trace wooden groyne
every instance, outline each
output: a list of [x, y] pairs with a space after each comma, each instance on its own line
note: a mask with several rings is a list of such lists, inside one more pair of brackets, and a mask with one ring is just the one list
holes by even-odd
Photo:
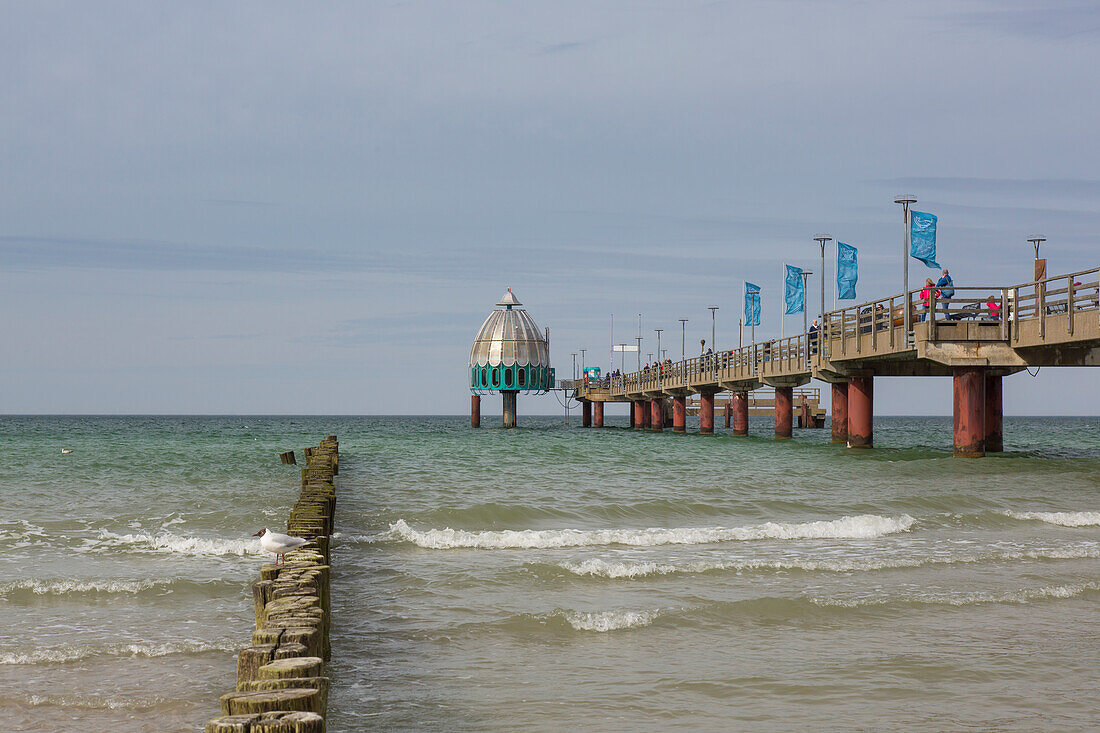
[[260, 580], [252, 586], [256, 625], [249, 646], [238, 653], [236, 689], [220, 697], [221, 716], [206, 723], [205, 733], [324, 733], [330, 680], [325, 674], [325, 665], [329, 658], [330, 598], [330, 539], [332, 534], [335, 504], [335, 476], [338, 472], [338, 440], [330, 435], [317, 446], [305, 449], [307, 466], [302, 469], [301, 495], [289, 514], [287, 530], [290, 535], [309, 539], [310, 543], [287, 554], [283, 565], [267, 564], [261, 568]]

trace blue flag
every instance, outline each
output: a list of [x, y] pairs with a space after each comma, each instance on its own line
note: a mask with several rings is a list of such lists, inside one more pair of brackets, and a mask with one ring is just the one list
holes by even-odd
[[936, 261], [936, 237], [937, 217], [931, 214], [914, 211], [910, 211], [910, 255], [923, 262], [928, 268], [940, 269], [940, 265]]
[[855, 287], [858, 279], [857, 248], [838, 241], [837, 258], [837, 299], [853, 299], [857, 297]]
[[755, 326], [760, 325], [761, 308], [760, 299], [760, 287], [746, 281], [745, 284], [744, 317], [746, 326]]
[[804, 283], [801, 273], [801, 269], [789, 265], [785, 265], [786, 269], [785, 286], [785, 314], [795, 314], [803, 312], [804, 306]]

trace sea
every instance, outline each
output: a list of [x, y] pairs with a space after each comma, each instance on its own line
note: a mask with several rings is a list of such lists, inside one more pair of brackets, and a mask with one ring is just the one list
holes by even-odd
[[218, 697], [233, 688], [236, 650], [248, 643], [253, 620], [250, 587], [266, 558], [252, 534], [263, 527], [282, 528], [300, 487], [298, 468], [279, 464], [278, 454], [338, 434], [341, 452], [333, 576], [330, 731], [805, 731], [1094, 731], [1100, 722], [1100, 418], [1005, 418], [1005, 453], [978, 460], [952, 458], [950, 417], [875, 417], [875, 450], [855, 451], [829, 443], [829, 430], [796, 430], [792, 441], [775, 442], [768, 418], [751, 418], [749, 438], [628, 431], [625, 417], [608, 417], [608, 429], [582, 429], [578, 418], [523, 416], [518, 429], [504, 431], [486, 408], [481, 430], [471, 430], [466, 417], [0, 417], [0, 729], [7, 731], [195, 731], [218, 712]]

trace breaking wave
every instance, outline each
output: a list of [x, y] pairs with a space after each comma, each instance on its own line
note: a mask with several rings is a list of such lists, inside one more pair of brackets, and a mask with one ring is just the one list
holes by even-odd
[[49, 580], [39, 579], [26, 579], [0, 583], [0, 598], [10, 600], [22, 597], [80, 595], [119, 594], [137, 594], [152, 590], [163, 592], [196, 588], [205, 589], [219, 585], [236, 588], [240, 586], [240, 582], [220, 581], [210, 581], [202, 582], [184, 578], [176, 579], [167, 578], [152, 580], [122, 579], [100, 579], [94, 580], [60, 579]]
[[645, 611], [614, 611], [590, 612], [564, 611], [561, 615], [575, 630], [603, 632], [647, 626], [661, 613], [655, 609]]
[[1027, 512], [1005, 511], [1005, 515], [1021, 520], [1035, 520], [1051, 524], [1069, 527], [1095, 526], [1100, 525], [1100, 512], [1089, 512], [1085, 511], [1073, 512]]
[[986, 604], [1025, 604], [1037, 600], [1074, 598], [1090, 592], [1100, 590], [1100, 581], [1064, 585], [1022, 589], [1004, 592], [979, 592], [946, 594], [923, 593], [893, 597], [860, 597], [848, 599], [833, 598], [829, 599], [811, 598], [812, 603], [822, 606], [836, 606], [848, 608], [893, 605], [898, 604], [964, 606]]
[[703, 573], [718, 571], [762, 571], [851, 572], [922, 567], [929, 565], [945, 565], [1020, 560], [1049, 560], [1100, 558], [1100, 545], [1092, 543], [1082, 546], [1057, 549], [1006, 551], [957, 556], [943, 556], [835, 559], [826, 560], [804, 559], [700, 561], [678, 564], [608, 560], [593, 558], [577, 562], [561, 562], [556, 566], [576, 575], [618, 579], [630, 579], [658, 575]]
[[193, 640], [185, 640], [158, 644], [148, 643], [136, 643], [99, 646], [71, 646], [42, 649], [24, 653], [8, 652], [0, 654], [0, 664], [9, 665], [17, 665], [70, 662], [97, 656], [138, 657], [150, 658], [181, 654], [192, 654], [217, 651], [224, 652], [237, 652], [242, 646], [240, 640], [232, 639], [225, 639], [212, 642]]
[[568, 529], [550, 530], [512, 530], [472, 532], [448, 528], [444, 529], [414, 530], [402, 518], [393, 524], [384, 538], [410, 542], [424, 548], [433, 549], [473, 548], [480, 549], [540, 549], [603, 545], [651, 546], [677, 544], [707, 544], [720, 542], [774, 539], [861, 539], [908, 531], [917, 520], [908, 515], [893, 518], [876, 515], [857, 515], [838, 519], [798, 523], [779, 523], [773, 522], [737, 527], [701, 527], [591, 530]]
[[114, 548], [142, 552], [176, 553], [191, 556], [261, 556], [266, 554], [257, 540], [186, 537], [169, 533], [152, 534], [142, 533], [121, 535], [105, 530], [100, 530], [98, 539], [85, 541], [83, 551], [96, 551], [106, 548]]

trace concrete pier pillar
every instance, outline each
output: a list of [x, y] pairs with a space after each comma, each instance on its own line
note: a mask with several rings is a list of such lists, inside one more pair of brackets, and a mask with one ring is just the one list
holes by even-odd
[[982, 457], [985, 453], [985, 408], [986, 398], [985, 391], [986, 381], [983, 367], [954, 367], [953, 372], [953, 421], [954, 455], [958, 457]]
[[679, 433], [684, 433], [686, 430], [686, 396], [675, 396], [673, 399], [673, 431]]
[[478, 395], [471, 395], [471, 402], [470, 423], [472, 428], [479, 428], [481, 420], [481, 397]]
[[642, 430], [645, 426], [647, 410], [646, 409], [646, 404], [644, 400], [633, 400], [633, 411], [634, 421], [633, 428], [636, 430]]
[[701, 393], [699, 413], [700, 421], [700, 435], [709, 435], [713, 434], [714, 426], [714, 393]]
[[793, 416], [793, 387], [776, 387], [774, 402], [774, 432], [776, 440], [786, 440], [792, 438]]
[[582, 401], [582, 427], [589, 428], [592, 426], [592, 402], [588, 401]]
[[853, 377], [848, 383], [848, 445], [853, 448], [871, 448], [873, 444], [873, 377]]
[[731, 427], [735, 436], [748, 436], [748, 392], [740, 391], [742, 392], [734, 392], [731, 399], [732, 411]]
[[593, 412], [594, 426], [597, 428], [604, 428], [604, 402], [593, 402]]
[[847, 443], [849, 438], [848, 419], [848, 382], [831, 383], [831, 442], [836, 443]]
[[732, 399], [727, 400], [724, 411], [724, 425], [728, 430], [731, 426], [732, 410]]
[[512, 428], [516, 427], [517, 421], [516, 411], [517, 397], [517, 393], [513, 391], [507, 391], [502, 393], [503, 397], [503, 424], [505, 428]]
[[984, 439], [986, 452], [1003, 452], [1003, 416], [1002, 393], [1002, 376], [985, 376], [985, 392]]
[[654, 431], [663, 431], [664, 423], [664, 417], [663, 400], [659, 398], [655, 398], [650, 401], [651, 412], [650, 421], [650, 429]]

